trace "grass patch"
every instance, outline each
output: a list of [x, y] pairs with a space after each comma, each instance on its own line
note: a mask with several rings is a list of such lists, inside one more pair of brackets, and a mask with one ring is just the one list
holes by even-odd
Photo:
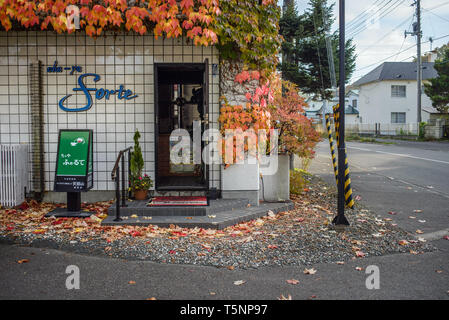
[[395, 144], [394, 142], [380, 141], [375, 138], [367, 137], [360, 137], [359, 135], [353, 134], [351, 134], [346, 137], [345, 136], [345, 140], [350, 142], [353, 141], [364, 143], [369, 143], [386, 144], [388, 145]]

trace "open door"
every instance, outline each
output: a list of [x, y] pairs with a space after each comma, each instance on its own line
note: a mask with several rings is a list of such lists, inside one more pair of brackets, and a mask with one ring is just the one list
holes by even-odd
[[198, 63], [189, 63], [175, 64], [155, 64], [155, 120], [157, 125], [155, 129], [156, 149], [156, 190], [166, 191], [173, 190], [207, 190], [208, 184], [207, 171], [202, 161], [194, 160], [195, 154], [201, 154], [203, 142], [199, 145], [201, 150], [195, 150], [196, 146], [192, 142], [190, 152], [191, 156], [190, 163], [173, 163], [170, 158], [170, 149], [178, 141], [170, 141], [170, 134], [177, 129], [182, 129], [189, 133], [191, 141], [202, 138], [202, 134], [207, 127], [208, 100], [204, 98], [206, 86], [206, 64]]
[[[202, 133], [209, 129], [209, 62], [207, 57], [204, 62], [204, 66], [203, 83], [203, 109], [204, 119], [202, 122]], [[209, 165], [202, 161], [203, 170], [204, 174], [204, 179], [208, 189], [209, 189]], [[209, 141], [202, 141], [202, 150], [204, 150], [205, 145]]]

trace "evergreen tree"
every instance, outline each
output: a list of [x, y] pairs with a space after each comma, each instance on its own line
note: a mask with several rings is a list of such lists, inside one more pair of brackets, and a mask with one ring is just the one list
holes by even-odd
[[429, 83], [425, 83], [425, 94], [431, 98], [432, 104], [438, 111], [443, 113], [447, 113], [449, 109], [449, 47], [446, 46], [446, 48], [439, 52], [439, 58], [435, 62], [434, 67], [438, 73], [438, 77], [429, 80]]
[[[280, 20], [280, 32], [284, 39], [282, 47], [282, 62], [280, 66], [284, 79], [288, 80], [296, 84], [304, 93], [308, 93], [320, 98], [327, 99], [331, 97], [331, 80], [326, 43], [326, 35], [330, 35], [331, 48], [333, 53], [337, 84], [339, 79], [339, 38], [338, 31], [330, 34], [330, 30], [334, 21], [333, 14], [334, 5], [328, 5], [326, 0], [310, 0], [308, 9], [302, 14], [298, 14], [293, 2], [287, 1], [284, 7], [284, 12]], [[345, 42], [345, 56], [346, 82], [350, 79], [355, 67], [355, 47], [352, 42], [352, 38]]]

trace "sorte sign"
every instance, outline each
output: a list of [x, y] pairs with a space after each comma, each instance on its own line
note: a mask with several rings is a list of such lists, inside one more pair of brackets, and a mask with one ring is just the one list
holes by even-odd
[[64, 102], [73, 94], [69, 94], [59, 100], [59, 107], [63, 110], [69, 112], [74, 112], [85, 111], [89, 110], [92, 106], [92, 97], [90, 91], [95, 92], [95, 97], [98, 101], [104, 98], [107, 100], [114, 94], [119, 99], [131, 100], [139, 96], [135, 94], [129, 89], [125, 90], [124, 85], [120, 85], [118, 89], [114, 90], [110, 90], [102, 88], [97, 89], [97, 88], [86, 87], [84, 83], [84, 78], [89, 77], [93, 77], [93, 81], [96, 82], [100, 80], [100, 75], [93, 73], [86, 73], [78, 76], [78, 87], [72, 89], [74, 92], [81, 91], [83, 92], [87, 100], [87, 104], [83, 107], [79, 108], [65, 107]]
[[93, 187], [93, 140], [92, 138], [93, 134], [92, 130], [84, 129], [82, 130], [76, 129], [59, 130], [58, 148], [55, 175], [55, 182], [54, 187], [55, 191], [64, 192], [74, 192], [87, 191]]
[[[93, 82], [98, 82], [100, 79], [100, 75], [93, 73], [85, 73], [78, 76], [78, 87], [73, 88], [72, 91], [76, 92], [81, 91], [84, 93], [87, 101], [86, 105], [82, 107], [70, 107], [68, 99], [74, 94], [69, 94], [59, 100], [58, 106], [64, 111], [71, 112], [88, 111], [92, 106], [93, 100], [90, 92], [94, 92], [95, 99], [100, 100], [104, 98], [107, 100], [114, 95], [119, 99], [131, 100], [139, 96], [129, 89], [125, 89], [123, 84], [117, 89], [109, 90], [111, 89], [85, 87], [84, 79], [88, 77], [93, 77]], [[67, 71], [71, 76], [76, 72], [82, 72], [82, 67], [78, 65], [66, 66], [59, 66], [57, 61], [51, 66], [47, 67], [47, 73], [63, 73], [63, 71]]]

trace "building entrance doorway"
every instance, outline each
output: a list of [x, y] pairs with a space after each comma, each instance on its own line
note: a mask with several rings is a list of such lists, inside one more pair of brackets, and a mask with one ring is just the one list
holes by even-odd
[[200, 133], [200, 140], [207, 123], [207, 101], [205, 92], [207, 92], [207, 61], [203, 64], [155, 64], [155, 125], [156, 145], [156, 190], [206, 190], [208, 186], [207, 166], [202, 163], [194, 163], [193, 142], [191, 145], [190, 162], [177, 164], [170, 160], [170, 148], [179, 141], [170, 141], [170, 134], [177, 129], [184, 129], [190, 134], [190, 141], [193, 141], [194, 132]]

